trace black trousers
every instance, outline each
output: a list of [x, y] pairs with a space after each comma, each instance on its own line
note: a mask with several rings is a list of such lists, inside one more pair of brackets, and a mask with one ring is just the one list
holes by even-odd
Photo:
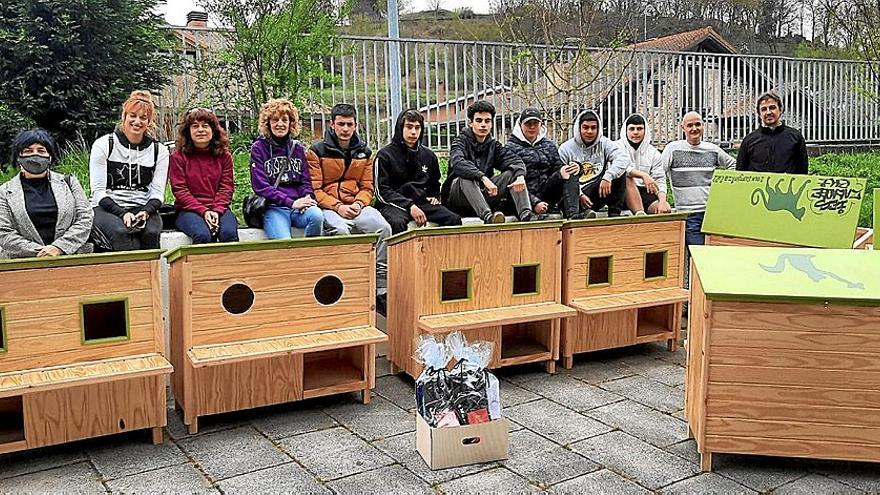
[[599, 194], [599, 185], [601, 181], [596, 181], [592, 184], [586, 187], [582, 187], [581, 190], [585, 195], [589, 197], [593, 205], [591, 208], [594, 210], [598, 210], [607, 205], [610, 210], [621, 210], [625, 208], [626, 173], [619, 178], [611, 181], [611, 191], [608, 196], [602, 198]]
[[569, 177], [569, 179], [563, 179], [557, 170], [535, 189], [537, 197], [542, 201], [546, 202], [552, 206], [557, 206], [567, 219], [578, 213], [579, 209], [579, 198], [580, 194], [578, 180], [576, 174]]
[[[435, 205], [428, 202], [416, 205], [423, 210], [428, 221], [443, 226], [461, 225], [461, 217], [442, 205]], [[409, 212], [393, 206], [382, 204], [377, 207], [380, 212], [390, 225], [394, 234], [406, 231], [408, 223], [412, 218]]]
[[[162, 228], [162, 220], [159, 214], [155, 213], [149, 216], [144, 228], [138, 232], [130, 233], [124, 224], [121, 218], [97, 206], [94, 210], [94, 227], [100, 230], [109, 241], [113, 252], [148, 249], [158, 249], [160, 245], [160, 236]], [[136, 213], [139, 208], [130, 208], [129, 212]]]
[[510, 215], [519, 216], [531, 210], [529, 195], [527, 190], [516, 192], [508, 187], [515, 179], [513, 172], [507, 171], [490, 178], [499, 191], [495, 197], [489, 196], [483, 184], [479, 181], [456, 178], [451, 182], [448, 199], [448, 208], [462, 216], [475, 216], [484, 219], [493, 211], [499, 211]]

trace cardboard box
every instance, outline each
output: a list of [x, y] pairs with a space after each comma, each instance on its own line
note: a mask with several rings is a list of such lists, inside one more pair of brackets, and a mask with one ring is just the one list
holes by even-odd
[[507, 459], [508, 455], [510, 422], [504, 418], [486, 423], [447, 428], [431, 428], [420, 415], [416, 413], [417, 430], [416, 434], [417, 450], [430, 468], [434, 470]]

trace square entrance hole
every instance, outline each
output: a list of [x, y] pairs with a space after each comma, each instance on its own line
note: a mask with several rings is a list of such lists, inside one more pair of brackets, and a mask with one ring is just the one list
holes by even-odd
[[121, 300], [105, 301], [90, 303], [83, 303], [81, 307], [82, 317], [83, 344], [120, 340], [125, 340], [129, 339], [128, 316], [128, 302], [126, 298]]
[[13, 397], [0, 398], [0, 445], [13, 442], [25, 440], [24, 431], [23, 402], [21, 396], [11, 396]]
[[539, 293], [540, 264], [529, 265], [513, 266], [513, 295], [531, 295]]
[[441, 302], [463, 301], [471, 298], [471, 269], [456, 269], [454, 270], [445, 270], [441, 272]]
[[646, 280], [664, 278], [667, 276], [667, 267], [668, 251], [661, 251], [659, 252], [653, 252], [645, 253], [644, 264], [644, 277]]
[[590, 286], [610, 284], [613, 262], [612, 256], [601, 256], [599, 257], [591, 257], [588, 259], [587, 276], [587, 285]]
[[5, 324], [6, 323], [5, 318], [5, 312], [4, 308], [0, 308], [0, 353], [7, 351], [6, 335]]

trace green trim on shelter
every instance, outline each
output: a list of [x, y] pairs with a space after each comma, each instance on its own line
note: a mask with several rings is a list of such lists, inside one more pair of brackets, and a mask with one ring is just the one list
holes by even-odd
[[6, 316], [5, 307], [0, 306], [0, 354], [4, 353], [8, 351], [7, 342], [6, 330], [7, 324]]
[[792, 302], [812, 302], [816, 303], [837, 302], [850, 305], [880, 306], [880, 253], [866, 250], [722, 246], [691, 246], [690, 251], [706, 297], [711, 300], [737, 301]]
[[160, 249], [153, 250], [129, 251], [121, 252], [78, 254], [53, 257], [37, 257], [0, 260], [0, 271], [7, 271], [31, 269], [64, 267], [140, 261], [149, 261], [159, 259], [164, 251]]
[[528, 262], [526, 263], [513, 264], [511, 268], [511, 281], [513, 285], [517, 268], [522, 268], [535, 267], [535, 290], [530, 292], [516, 293], [512, 293], [512, 297], [519, 297], [540, 295], [541, 291], [541, 262]]
[[563, 224], [563, 220], [547, 220], [545, 221], [523, 222], [517, 222], [498, 224], [475, 224], [455, 226], [439, 227], [420, 227], [397, 234], [386, 239], [386, 243], [389, 245], [397, 244], [413, 238], [442, 235], [473, 233], [488, 233], [500, 231], [541, 229], [548, 228], [560, 228]]
[[180, 246], [166, 252], [165, 257], [169, 264], [183, 257], [194, 255], [206, 255], [223, 253], [270, 250], [315, 247], [366, 244], [374, 244], [379, 238], [379, 234], [357, 234], [359, 235], [329, 236], [273, 240], [250, 241], [191, 245]]
[[[81, 300], [79, 304], [80, 329], [81, 345], [96, 345], [129, 341], [131, 337], [130, 304], [128, 296], [108, 296], [104, 297], [98, 297]], [[104, 303], [111, 303], [114, 302], [124, 302], [125, 334], [117, 336], [94, 339], [86, 339], [85, 332], [86, 332], [85, 323], [85, 306], [90, 305]]]
[[589, 226], [612, 225], [617, 225], [643, 223], [649, 223], [669, 221], [683, 221], [688, 217], [688, 212], [677, 212], [675, 213], [631, 216], [609, 217], [564, 221], [563, 229]]
[[877, 241], [878, 235], [880, 235], [880, 188], [875, 188], [873, 191], [873, 224], [874, 240], [873, 242], [875, 246], [878, 244]]
[[827, 248], [851, 248], [866, 188], [866, 179], [748, 172], [729, 170], [719, 170], [714, 173], [702, 229], [703, 233], [775, 242], [792, 245]]

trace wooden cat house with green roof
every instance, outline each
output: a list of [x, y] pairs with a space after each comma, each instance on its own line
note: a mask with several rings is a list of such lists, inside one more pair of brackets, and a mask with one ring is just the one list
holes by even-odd
[[559, 336], [561, 321], [574, 315], [576, 311], [561, 303], [561, 221], [419, 228], [388, 238], [388, 303], [387, 326], [390, 341], [389, 354], [393, 372], [403, 371], [416, 378], [423, 368], [414, 357], [417, 338], [424, 333], [440, 336], [459, 330], [469, 339], [495, 343], [494, 354], [489, 366], [493, 368], [528, 363], [545, 363], [548, 372], [555, 372], [555, 361], [559, 355]]
[[731, 453], [880, 462], [880, 253], [868, 250], [693, 246], [692, 252], [691, 290], [685, 411], [691, 438], [695, 438], [704, 472], [711, 470], [713, 454]]
[[566, 222], [562, 230], [563, 246], [562, 269], [562, 303], [577, 310], [577, 317], [564, 322], [561, 337], [561, 351], [564, 368], [572, 368], [574, 354], [660, 341], [666, 341], [670, 350], [675, 350], [680, 333], [682, 304], [687, 301], [688, 293], [683, 287], [684, 232], [686, 213], [589, 219]]
[[363, 403], [369, 403], [371, 390], [375, 384], [375, 346], [388, 338], [375, 327], [375, 234], [205, 245], [182, 246], [168, 252], [170, 301], [171, 359], [176, 371], [173, 378], [173, 393], [191, 433], [198, 431], [198, 417], [341, 393], [361, 392]]
[[0, 397], [0, 454], [124, 432], [151, 429], [153, 443], [161, 443], [166, 422], [166, 379], [173, 369], [164, 356], [160, 270], [161, 251], [148, 251], [0, 260]]
[[706, 245], [791, 246], [829, 248], [864, 248], [871, 239], [870, 229], [857, 228], [861, 206], [866, 192], [866, 179], [748, 172], [729, 170], [719, 170], [714, 173], [702, 229], [706, 236]]

